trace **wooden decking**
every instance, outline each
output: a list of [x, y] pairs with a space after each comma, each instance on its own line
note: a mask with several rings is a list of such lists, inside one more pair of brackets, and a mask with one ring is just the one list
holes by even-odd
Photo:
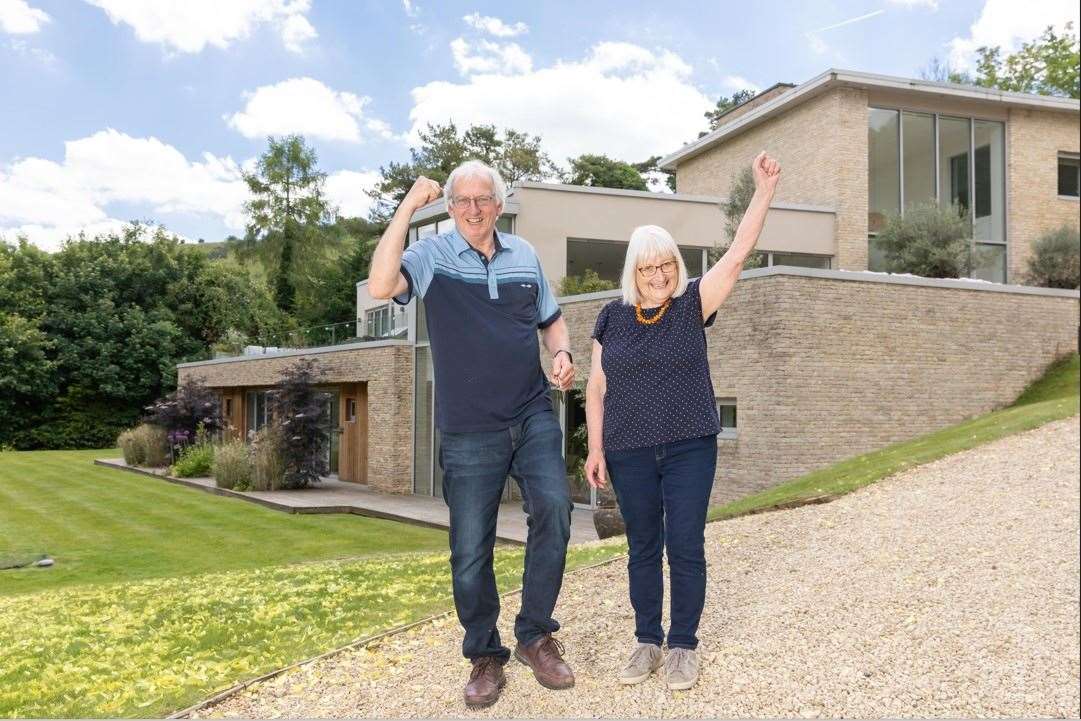
[[[122, 459], [96, 459], [95, 464], [141, 474], [161, 480], [220, 495], [237, 498], [289, 513], [350, 513], [446, 529], [449, 525], [449, 511], [442, 500], [429, 496], [388, 494], [375, 492], [362, 485], [326, 478], [316, 487], [299, 490], [261, 491], [241, 492], [217, 488], [212, 478], [179, 478], [168, 476], [163, 471], [125, 465]], [[496, 533], [498, 539], [505, 542], [524, 544], [527, 537], [527, 518], [519, 503], [503, 503], [499, 511]], [[575, 544], [597, 539], [590, 509], [576, 508], [572, 514], [571, 536], [570, 543]]]

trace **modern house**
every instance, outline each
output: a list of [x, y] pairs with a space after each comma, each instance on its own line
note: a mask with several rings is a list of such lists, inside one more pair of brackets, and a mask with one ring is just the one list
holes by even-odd
[[[785, 175], [758, 246], [766, 266], [745, 272], [708, 336], [711, 368], [722, 426], [714, 500], [734, 499], [847, 457], [982, 413], [1009, 401], [1053, 359], [1078, 348], [1078, 292], [1017, 286], [1031, 240], [1047, 229], [1077, 218], [1078, 102], [831, 70], [799, 86], [778, 85], [726, 113], [718, 129], [661, 161], [677, 172], [677, 195], [524, 182], [513, 189], [498, 227], [532, 242], [557, 296], [561, 278], [591, 269], [604, 279], [618, 280], [630, 231], [639, 224], [659, 224], [672, 232], [693, 275], [705, 269], [707, 251], [721, 240], [723, 220], [718, 204], [737, 170], [764, 148], [782, 161]], [[283, 368], [302, 357], [317, 359], [335, 424], [330, 467], [340, 478], [386, 492], [441, 496], [431, 354], [422, 301], [404, 307], [371, 298], [363, 280], [357, 284], [357, 337], [335, 345], [289, 349], [178, 365], [180, 378], [197, 377], [221, 391], [226, 413], [237, 430], [254, 430], [266, 421], [266, 395]], [[874, 232], [887, 214], [929, 197], [944, 199], [969, 209], [977, 242], [1002, 250], [996, 264], [976, 273], [986, 280], [937, 280], [874, 273]], [[573, 341], [579, 389], [589, 373], [590, 333], [597, 313], [618, 291], [559, 298]], [[589, 507], [598, 499], [573, 473], [585, 448], [577, 431], [585, 423], [580, 391], [552, 394], [564, 429], [568, 476], [576, 502]], [[409, 230], [409, 243], [451, 228], [441, 201], [417, 211]]]
[[900, 213], [913, 204], [934, 201], [956, 204], [969, 215], [975, 244], [983, 248], [986, 262], [973, 275], [999, 283], [1021, 283], [1032, 242], [1043, 233], [1064, 223], [1079, 223], [1079, 100], [831, 69], [797, 86], [777, 85], [724, 115], [720, 127], [662, 159], [661, 167], [676, 172], [679, 192], [725, 196], [735, 174], [762, 148], [781, 160], [784, 178], [778, 190], [778, 200], [832, 208], [836, 213], [836, 233], [831, 250], [835, 269], [879, 271], [881, 262], [873, 240], [888, 216]]

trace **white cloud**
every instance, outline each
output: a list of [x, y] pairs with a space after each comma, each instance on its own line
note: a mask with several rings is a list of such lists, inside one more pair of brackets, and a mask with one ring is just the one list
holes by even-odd
[[739, 75], [727, 75], [722, 78], [721, 84], [726, 88], [734, 91], [749, 90], [755, 93], [761, 92], [761, 88], [754, 83]]
[[626, 161], [638, 161], [655, 154], [666, 154], [695, 137], [702, 125], [702, 114], [714, 104], [690, 82], [691, 67], [676, 55], [665, 50], [654, 52], [630, 43], [602, 43], [591, 49], [585, 58], [513, 75], [498, 72], [473, 74], [460, 83], [436, 81], [414, 89], [410, 136], [415, 140], [427, 123], [444, 123], [452, 120], [460, 125], [491, 124], [540, 135], [545, 148], [558, 163], [585, 152], [603, 153]]
[[375, 171], [359, 171], [341, 170], [328, 175], [324, 187], [325, 195], [330, 202], [338, 207], [339, 214], [346, 217], [360, 217], [367, 218], [372, 200], [366, 193], [380, 180], [380, 174]]
[[1076, 0], [1030, 0], [1020, 3], [1009, 0], [987, 0], [977, 20], [971, 27], [968, 37], [956, 37], [950, 42], [949, 63], [952, 69], [974, 71], [976, 66], [976, 50], [982, 46], [1001, 46], [1006, 54], [1019, 49], [1022, 43], [1035, 39], [1050, 25], [1061, 31], [1066, 21], [1073, 21], [1075, 33], [1079, 26], [1079, 7]]
[[160, 43], [180, 52], [199, 53], [208, 45], [224, 49], [234, 41], [247, 38], [257, 25], [270, 24], [278, 31], [286, 48], [294, 52], [301, 52], [301, 42], [315, 38], [317, 34], [305, 16], [311, 6], [309, 0], [87, 0], [91, 4], [103, 9], [114, 24], [124, 23], [131, 26], [140, 41]]
[[482, 16], [478, 11], [463, 17], [464, 21], [473, 28], [497, 37], [514, 37], [528, 32], [528, 26], [524, 23], [519, 21], [510, 26], [499, 18], [488, 16]]
[[901, 6], [907, 9], [910, 9], [920, 7], [924, 7], [933, 11], [938, 11], [938, 0], [889, 0], [890, 4]]
[[242, 205], [249, 195], [239, 167], [231, 158], [204, 153], [200, 161], [189, 161], [175, 148], [155, 138], [134, 138], [111, 128], [65, 144], [65, 157], [62, 163], [35, 157], [19, 159], [0, 169], [0, 232], [13, 237], [19, 231], [44, 247], [55, 248], [59, 240], [83, 228], [95, 232], [116, 227], [120, 222], [107, 213], [107, 205], [116, 202], [146, 206], [151, 213], [190, 213], [214, 216], [232, 230], [244, 229], [245, 219]]
[[224, 117], [228, 124], [246, 137], [253, 138], [294, 133], [330, 140], [359, 142], [364, 134], [389, 139], [395, 136], [385, 121], [365, 116], [364, 109], [371, 98], [333, 90], [318, 80], [303, 77], [286, 80], [273, 85], [262, 86], [245, 95], [247, 102], [244, 110]]
[[470, 45], [464, 38], [460, 37], [452, 41], [450, 45], [455, 66], [462, 75], [468, 75], [474, 73], [528, 73], [532, 68], [532, 59], [521, 47], [514, 43], [500, 44], [485, 40], [481, 41], [475, 45]]
[[412, 0], [402, 0], [403, 10], [408, 17], [415, 18], [420, 14], [421, 10]]
[[32, 7], [24, 0], [0, 0], [0, 30], [10, 34], [30, 34], [38, 32], [43, 24], [50, 22], [50, 16], [42, 10]]

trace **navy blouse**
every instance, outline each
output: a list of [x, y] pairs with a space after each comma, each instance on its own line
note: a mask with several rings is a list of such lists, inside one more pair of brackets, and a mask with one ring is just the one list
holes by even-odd
[[[673, 300], [663, 318], [655, 324], [645, 325], [637, 321], [635, 308], [618, 299], [602, 307], [592, 337], [602, 345], [602, 368], [606, 377], [603, 423], [603, 446], [606, 451], [652, 446], [719, 433], [719, 423], [707, 357], [704, 327], [711, 326], [717, 316], [715, 312], [703, 324], [698, 278], [688, 283], [685, 293]], [[660, 309], [642, 309], [643, 317], [652, 318]]]

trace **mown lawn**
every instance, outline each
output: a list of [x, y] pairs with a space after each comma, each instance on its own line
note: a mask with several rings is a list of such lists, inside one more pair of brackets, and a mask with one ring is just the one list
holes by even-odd
[[24, 569], [0, 571], [0, 596], [69, 586], [199, 574], [209, 572], [399, 552], [438, 551], [448, 548], [446, 531], [353, 515], [290, 515], [236, 499], [216, 496], [140, 475], [92, 465], [93, 458], [119, 455], [119, 451], [88, 451], [0, 452], [0, 557], [48, 553], [57, 563], [52, 569]]
[[1047, 369], [1043, 376], [1032, 384], [1008, 407], [970, 419], [959, 424], [869, 453], [851, 458], [762, 492], [725, 505], [710, 508], [709, 521], [721, 520], [817, 496], [845, 494], [910, 467], [932, 461], [950, 454], [965, 450], [1078, 413], [1081, 366], [1078, 355], [1074, 354]]
[[[293, 515], [92, 464], [91, 459], [116, 452], [100, 451], [0, 453], [0, 558], [48, 552], [58, 563], [53, 569], [0, 570], [0, 717], [147, 717], [167, 715], [231, 685], [364, 637], [453, 607], [445, 531], [350, 515]], [[523, 549], [503, 546], [497, 552], [496, 569], [501, 591], [520, 587]], [[573, 548], [568, 555], [568, 569], [621, 555], [626, 547], [618, 541], [605, 547]]]

